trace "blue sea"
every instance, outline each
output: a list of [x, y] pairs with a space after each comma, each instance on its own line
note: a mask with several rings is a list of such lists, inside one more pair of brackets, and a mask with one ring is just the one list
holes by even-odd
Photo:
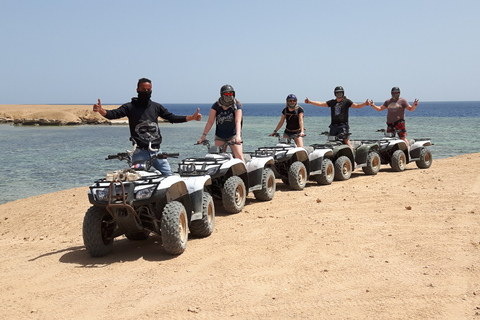
[[[87, 186], [110, 171], [124, 168], [125, 164], [116, 160], [104, 160], [109, 155], [124, 151], [131, 148], [128, 125], [43, 126], [37, 127], [0, 124], [0, 158], [2, 177], [0, 185], [0, 204], [32, 196], [78, 187]], [[406, 125], [409, 138], [430, 138], [434, 144], [431, 148], [435, 160], [463, 154], [480, 152], [480, 102], [420, 102], [416, 110], [412, 112], [406, 111]], [[204, 117], [199, 123], [195, 121], [181, 124], [161, 124], [163, 139], [162, 150], [166, 152], [180, 152], [180, 159], [170, 159], [171, 166], [176, 172], [178, 161], [183, 158], [204, 155], [206, 151], [205, 147], [193, 144], [200, 138], [208, 116], [211, 104], [163, 104], [174, 114], [192, 114], [199, 106]], [[277, 139], [268, 136], [275, 128], [279, 120], [284, 103], [261, 104], [245, 103], [243, 133], [244, 151], [252, 151], [261, 146], [270, 146], [276, 143]], [[375, 131], [385, 128], [386, 111], [378, 112], [367, 106], [361, 109], [350, 109], [350, 128], [353, 139], [381, 138], [382, 134]], [[328, 131], [330, 120], [330, 109], [301, 104], [305, 110], [305, 124], [306, 130], [305, 145], [324, 142], [327, 138], [319, 133]], [[213, 127], [207, 138], [213, 139]], [[378, 106], [384, 102], [375, 102]]]

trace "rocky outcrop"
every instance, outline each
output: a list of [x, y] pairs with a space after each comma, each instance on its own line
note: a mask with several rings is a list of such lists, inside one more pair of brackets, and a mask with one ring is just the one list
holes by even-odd
[[[128, 124], [128, 118], [124, 118], [113, 120], [108, 120], [97, 113], [92, 111], [90, 106], [80, 105], [0, 105], [0, 124], [5, 123], [11, 123], [15, 125], [48, 126], [92, 125], [98, 124], [119, 125], [124, 125]], [[109, 109], [119, 107], [111, 105]], [[165, 122], [160, 117], [158, 122]]]
[[0, 123], [12, 123], [15, 125], [51, 126], [64, 126], [90, 124], [116, 124], [120, 123], [124, 125], [125, 121], [120, 122], [118, 121], [112, 122], [109, 120], [104, 118], [97, 113], [95, 113], [87, 109], [72, 108], [69, 110], [65, 108], [58, 108], [58, 110], [51, 108], [43, 110], [40, 108], [34, 111], [20, 110], [11, 110], [0, 112]]

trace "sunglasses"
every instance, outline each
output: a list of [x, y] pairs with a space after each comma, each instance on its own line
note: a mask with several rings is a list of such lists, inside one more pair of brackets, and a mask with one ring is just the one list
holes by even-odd
[[296, 102], [298, 100], [289, 100], [291, 99], [287, 100], [287, 102]]
[[225, 92], [224, 95], [227, 96], [232, 96], [235, 94], [231, 92]]

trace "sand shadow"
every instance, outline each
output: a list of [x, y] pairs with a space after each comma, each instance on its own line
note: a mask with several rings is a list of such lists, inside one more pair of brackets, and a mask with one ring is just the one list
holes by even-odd
[[[114, 240], [112, 252], [106, 256], [102, 257], [91, 257], [84, 246], [77, 246], [65, 248], [44, 254], [38, 256], [27, 261], [33, 261], [52, 255], [62, 254], [59, 260], [62, 263], [73, 264], [83, 268], [101, 268], [112, 264], [135, 261], [141, 259], [154, 262], [160, 262], [174, 259], [179, 256], [169, 254], [163, 249], [162, 244], [161, 237], [153, 233], [147, 240], [138, 240], [134, 241], [119, 237]], [[188, 243], [203, 239], [189, 236], [186, 250], [188, 250]]]

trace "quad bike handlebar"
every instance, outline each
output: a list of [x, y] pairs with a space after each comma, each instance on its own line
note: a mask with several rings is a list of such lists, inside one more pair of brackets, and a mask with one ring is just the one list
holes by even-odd
[[[132, 138], [129, 139], [133, 142], [133, 150], [126, 150], [126, 152], [122, 152], [115, 155], [108, 155], [105, 160], [117, 159], [121, 161], [126, 161], [131, 168], [133, 164], [132, 157], [137, 148], [137, 142]], [[149, 142], [148, 150], [156, 153], [151, 156], [146, 165], [148, 171], [151, 166], [154, 160], [158, 159], [177, 158], [179, 157], [179, 153], [165, 153], [167, 152], [157, 153], [159, 149], [152, 148], [151, 142]]]
[[327, 136], [327, 140], [332, 142], [337, 141], [343, 142], [344, 139], [348, 139], [350, 137], [351, 133], [345, 134], [341, 133], [337, 135], [331, 136], [329, 132], [327, 131], [323, 131], [325, 132], [322, 132], [318, 135], [323, 135]]
[[279, 142], [281, 143], [285, 143], [290, 144], [294, 143], [294, 139], [296, 138], [303, 137], [306, 137], [306, 134], [305, 134], [302, 136], [299, 134], [301, 133], [297, 133], [291, 136], [292, 137], [283, 138], [283, 135], [281, 135], [277, 132], [274, 133], [269, 135], [270, 136], [278, 138]]
[[[228, 140], [230, 141], [224, 141], [224, 143], [220, 146], [218, 147], [222, 147], [230, 145], [240, 145], [244, 142], [237, 143], [233, 140]], [[211, 145], [210, 146], [210, 141], [206, 139], [199, 143], [198, 142], [193, 145], [201, 145], [207, 146], [208, 149]]]
[[[305, 134], [302, 136], [301, 137], [300, 133], [297, 133], [293, 135], [292, 134], [292, 138], [304, 137], [308, 136]], [[277, 137], [280, 137], [280, 134], [277, 132], [274, 133], [269, 135], [270, 136], [279, 138]]]

